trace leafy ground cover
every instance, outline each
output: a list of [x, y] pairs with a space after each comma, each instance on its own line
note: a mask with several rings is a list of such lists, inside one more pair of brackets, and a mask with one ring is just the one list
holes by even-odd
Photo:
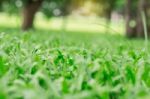
[[106, 28], [100, 24], [95, 25], [95, 22], [100, 22], [104, 25], [105, 21], [95, 19], [95, 21], [88, 19], [83, 20], [83, 19], [76, 20], [70, 18], [67, 23], [66, 30], [62, 28], [62, 19], [53, 18], [45, 21], [41, 17], [37, 17], [38, 21], [34, 24], [38, 30], [36, 31], [23, 32], [17, 29], [20, 27], [20, 18], [14, 16], [10, 16], [1, 14], [0, 17], [0, 99], [149, 99], [150, 95], [150, 48], [150, 44], [146, 45], [144, 40], [140, 39], [127, 39], [121, 35], [115, 33], [124, 31], [122, 23], [115, 24], [111, 24], [109, 32], [113, 33], [104, 34]]
[[41, 30], [35, 31], [23, 32], [16, 29], [7, 29], [1, 28], [2, 32], [0, 34], [0, 99], [149, 99], [150, 95], [150, 58], [149, 47], [145, 45], [144, 40], [136, 39], [129, 40], [120, 35], [102, 34], [97, 34], [77, 33], [79, 32], [71, 33], [72, 32], [65, 33], [57, 31], [45, 31]]

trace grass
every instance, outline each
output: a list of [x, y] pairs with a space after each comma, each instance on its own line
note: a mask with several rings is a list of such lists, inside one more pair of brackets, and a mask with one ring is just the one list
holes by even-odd
[[71, 31], [67, 32], [45, 30], [44, 29], [40, 30], [24, 32], [21, 31], [16, 28], [9, 28], [1, 25], [0, 30], [0, 95], [0, 99], [149, 99], [150, 95], [150, 57], [149, 44], [148, 46], [148, 50], [145, 51], [145, 44], [144, 40], [138, 39], [133, 39], [131, 40], [127, 39], [121, 35], [115, 34], [104, 34], [81, 32]]
[[[83, 17], [68, 17], [64, 19], [65, 18], [54, 18], [46, 19], [40, 14], [42, 13], [38, 13], [35, 20], [35, 28], [46, 30], [63, 30], [64, 27], [67, 31], [69, 31], [73, 32], [74, 31], [87, 33], [103, 33], [107, 31], [107, 27], [106, 20], [98, 18], [92, 17], [87, 18]], [[7, 14], [3, 13], [0, 13], [0, 27], [16, 28], [20, 28], [21, 22], [21, 18], [17, 16], [11, 15], [11, 16]], [[115, 30], [115, 33], [123, 34], [124, 32], [124, 23], [121, 19], [120, 21], [116, 21], [112, 22], [108, 31], [109, 33], [113, 34]], [[65, 26], [63, 26], [63, 22], [65, 21]], [[9, 22], [6, 21], [9, 20]]]

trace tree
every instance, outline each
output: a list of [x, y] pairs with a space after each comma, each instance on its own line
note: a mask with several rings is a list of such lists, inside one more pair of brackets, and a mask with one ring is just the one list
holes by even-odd
[[64, 16], [68, 14], [69, 12], [69, 4], [73, 1], [71, 0], [0, 0], [0, 6], [1, 8], [4, 4], [5, 5], [5, 9], [4, 10], [10, 13], [17, 13], [21, 11], [23, 16], [21, 17], [23, 17], [22, 28], [23, 30], [27, 30], [33, 28], [34, 26], [34, 19], [36, 14], [40, 7], [41, 9], [41, 11], [48, 17], [54, 16], [58, 16], [62, 15]]
[[[34, 18], [36, 13], [40, 7], [43, 8], [41, 10], [47, 17], [56, 16], [61, 16], [59, 15], [65, 16], [69, 14], [69, 6], [72, 1], [73, 0], [26, 0], [23, 12], [23, 21], [22, 28], [23, 30], [27, 30], [33, 27]], [[40, 5], [42, 5], [43, 2], [43, 6]]]
[[150, 30], [147, 28], [150, 28], [149, 21], [148, 22], [149, 17], [148, 13], [150, 2], [149, 0], [138, 0], [140, 1], [134, 0], [126, 0], [126, 33], [127, 37], [132, 37], [130, 38], [137, 37], [144, 37], [144, 31], [145, 33], [144, 28], [143, 19], [142, 14], [144, 14], [144, 18], [145, 16], [147, 22], [146, 25], [147, 31], [150, 32]]
[[9, 13], [10, 14], [14, 13], [18, 13], [18, 12], [22, 11], [23, 18], [22, 27], [23, 30], [27, 30], [33, 27], [33, 23], [36, 12], [37, 12], [41, 5], [44, 0], [1, 0], [0, 4], [2, 5], [0, 5], [2, 8], [3, 4], [5, 6], [3, 10]]
[[0, 0], [0, 12], [2, 10], [2, 6], [3, 0]]
[[33, 23], [34, 19], [36, 13], [40, 7], [43, 1], [44, 0], [38, 0], [34, 1], [32, 0], [28, 0], [25, 4], [23, 11], [23, 21], [22, 28], [23, 30], [27, 30], [33, 27]]
[[104, 10], [104, 14], [106, 18], [106, 19], [110, 20], [111, 18], [111, 14], [112, 12], [115, 8], [117, 0], [99, 0], [100, 4], [102, 5]]
[[137, 0], [126, 0], [126, 17], [125, 15], [126, 21], [126, 29], [127, 37], [135, 37], [136, 35], [135, 36], [136, 30], [136, 5], [135, 7], [136, 2], [135, 1]]

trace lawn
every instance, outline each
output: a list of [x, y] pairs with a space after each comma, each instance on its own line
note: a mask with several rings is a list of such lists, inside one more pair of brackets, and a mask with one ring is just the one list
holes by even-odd
[[[87, 33], [103, 33], [107, 31], [112, 34], [116, 33], [119, 34], [123, 34], [124, 32], [124, 22], [123, 20], [113, 21], [111, 25], [110, 23], [110, 26], [107, 26], [106, 21], [106, 20], [102, 18], [92, 17], [84, 18], [86, 17], [76, 17], [70, 16], [65, 18], [61, 17], [58, 18], [54, 17], [45, 19], [45, 17], [40, 13], [38, 13], [35, 20], [35, 28], [46, 30], [64, 30], [64, 28], [68, 31], [74, 32], [74, 31]], [[1, 28], [2, 27], [15, 28], [20, 28], [21, 24], [21, 18], [17, 16], [11, 15], [11, 16], [7, 14], [3, 13], [0, 13], [0, 27], [2, 31], [3, 28]], [[8, 21], [9, 19], [9, 23]]]
[[10, 28], [1, 25], [0, 30], [0, 99], [149, 99], [150, 95], [150, 56], [149, 43], [145, 46], [145, 41], [141, 39], [133, 39], [129, 40], [122, 35], [116, 34], [93, 33], [71, 31], [62, 32], [58, 30], [48, 30], [40, 29], [32, 31], [23, 32], [18, 29], [14, 27]]

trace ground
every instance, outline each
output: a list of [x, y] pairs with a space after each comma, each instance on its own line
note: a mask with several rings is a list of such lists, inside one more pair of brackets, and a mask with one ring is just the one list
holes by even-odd
[[23, 32], [16, 28], [1, 27], [0, 40], [0, 99], [149, 99], [150, 95], [150, 63], [149, 42], [146, 44], [144, 40], [140, 39], [126, 39], [123, 35], [115, 34], [93, 33], [77, 32], [76, 31], [72, 32], [48, 30], [40, 30], [40, 29]]

